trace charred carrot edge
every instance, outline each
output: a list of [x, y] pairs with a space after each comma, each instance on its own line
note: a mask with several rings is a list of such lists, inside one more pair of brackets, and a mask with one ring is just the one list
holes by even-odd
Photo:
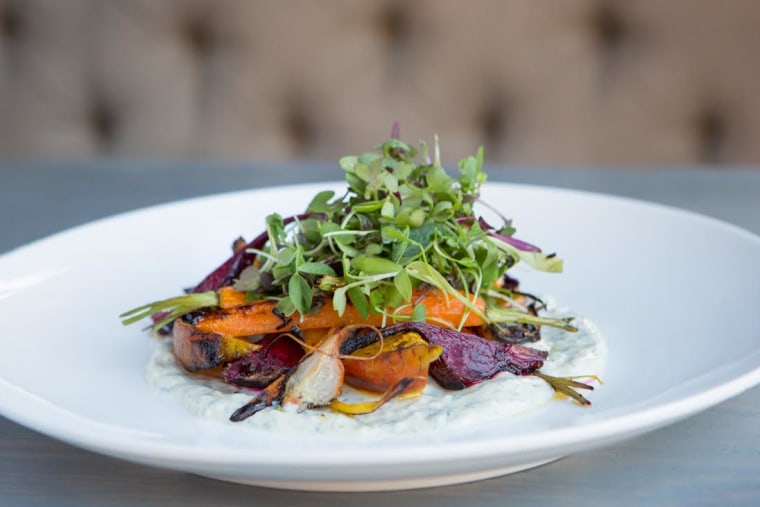
[[[339, 327], [355, 324], [382, 325], [384, 320], [382, 315], [370, 315], [368, 319], [363, 318], [355, 307], [347, 305], [342, 317], [334, 309], [328, 299], [312, 313], [302, 316], [297, 312], [286, 318], [281, 317], [274, 313], [276, 301], [261, 301], [243, 304], [235, 304], [246, 299], [244, 293], [233, 294], [234, 289], [219, 291], [220, 309], [204, 316], [195, 326], [202, 331], [231, 336], [242, 336], [280, 332], [296, 325], [302, 330], [306, 330]], [[459, 326], [467, 309], [461, 302], [452, 297], [446, 298], [437, 291], [428, 291], [415, 301], [415, 305], [425, 304], [427, 319], [454, 328]], [[471, 311], [464, 321], [464, 327], [482, 326], [483, 320]], [[414, 307], [410, 305], [394, 313], [402, 318], [411, 316]], [[474, 301], [478, 308], [485, 312], [485, 302], [478, 299]], [[386, 319], [386, 323], [391, 323], [393, 319]]]

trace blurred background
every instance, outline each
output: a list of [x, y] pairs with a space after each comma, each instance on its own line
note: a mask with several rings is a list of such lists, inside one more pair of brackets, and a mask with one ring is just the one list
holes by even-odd
[[328, 160], [370, 148], [387, 137], [393, 121], [400, 121], [402, 138], [412, 141], [439, 135], [447, 159], [465, 156], [484, 143], [488, 162], [549, 165], [758, 165], [760, 161], [760, 2], [755, 0], [416, 0], [321, 0], [0, 0], [0, 157], [74, 159], [107, 156], [158, 159], [276, 160], [307, 159]]

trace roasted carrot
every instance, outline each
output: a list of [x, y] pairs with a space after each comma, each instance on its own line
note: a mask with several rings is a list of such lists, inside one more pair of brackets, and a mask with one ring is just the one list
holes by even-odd
[[212, 333], [206, 333], [179, 319], [173, 326], [173, 338], [172, 342], [175, 357], [180, 365], [188, 371], [201, 371], [224, 364], [239, 358], [250, 352], [261, 349], [261, 344], [252, 343], [241, 337], [225, 336]]
[[217, 295], [219, 300], [218, 307], [225, 309], [232, 308], [250, 303], [247, 298], [247, 294], [248, 293], [236, 290], [231, 286], [227, 286], [217, 289]]
[[[347, 305], [342, 317], [333, 308], [330, 300], [326, 300], [313, 312], [302, 316], [297, 312], [286, 318], [279, 316], [275, 313], [276, 301], [262, 301], [240, 305], [231, 304], [239, 297], [228, 291], [220, 291], [220, 309], [207, 313], [194, 324], [199, 330], [229, 336], [242, 336], [280, 332], [296, 325], [302, 330], [334, 328], [355, 324], [364, 324], [378, 326], [383, 325], [383, 316], [375, 314], [365, 320], [354, 306]], [[401, 317], [410, 317], [415, 306], [425, 304], [427, 320], [453, 328], [459, 327], [467, 310], [463, 303], [452, 297], [447, 298], [438, 291], [431, 290], [412, 300], [414, 304], [400, 309], [395, 314]], [[484, 324], [481, 317], [470, 310], [464, 322], [464, 326], [478, 326]], [[479, 299], [473, 302], [482, 313], [485, 309], [485, 303]], [[393, 319], [385, 319], [388, 324], [392, 323]], [[229, 304], [221, 302], [226, 299]]]
[[438, 358], [443, 351], [442, 347], [428, 343], [418, 333], [408, 332], [394, 335], [358, 350], [349, 356], [343, 358], [345, 374], [345, 382], [353, 387], [379, 393], [385, 392], [404, 378], [413, 379], [402, 392], [409, 393], [422, 391], [427, 383], [429, 364]]

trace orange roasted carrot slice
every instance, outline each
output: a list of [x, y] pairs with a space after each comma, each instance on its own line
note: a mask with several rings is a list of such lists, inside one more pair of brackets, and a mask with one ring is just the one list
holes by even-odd
[[417, 333], [409, 332], [399, 334], [386, 338], [382, 343], [382, 351], [380, 342], [368, 346], [358, 350], [350, 356], [342, 358], [345, 370], [345, 382], [353, 387], [379, 393], [385, 392], [404, 378], [415, 378], [403, 390], [404, 394], [420, 391], [425, 388], [429, 364], [440, 356], [442, 352], [442, 347], [436, 345], [432, 345], [426, 341]]
[[[330, 299], [325, 301], [313, 312], [303, 316], [296, 312], [288, 318], [283, 318], [274, 313], [276, 301], [262, 301], [228, 307], [221, 304], [222, 308], [208, 313], [199, 318], [195, 324], [199, 330], [229, 336], [243, 336], [281, 332], [297, 324], [301, 330], [337, 328], [349, 325], [363, 324], [375, 326], [382, 326], [384, 320], [382, 315], [374, 314], [365, 320], [354, 306], [347, 305], [342, 316], [333, 309]], [[432, 290], [426, 292], [413, 301], [415, 305], [425, 304], [427, 318], [441, 325], [456, 328], [460, 326], [463, 317], [467, 312], [467, 317], [464, 321], [464, 326], [469, 327], [483, 324], [483, 320], [473, 312], [469, 312], [463, 303], [452, 297], [447, 298], [438, 291]], [[394, 313], [400, 317], [410, 317], [413, 310], [413, 305], [407, 305]], [[478, 299], [473, 302], [483, 312], [486, 304]], [[234, 301], [229, 294], [225, 294], [229, 301]], [[390, 324], [393, 319], [385, 319]]]

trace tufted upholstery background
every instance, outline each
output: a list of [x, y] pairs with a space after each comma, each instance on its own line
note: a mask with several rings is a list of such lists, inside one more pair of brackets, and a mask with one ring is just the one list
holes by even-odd
[[462, 156], [484, 143], [489, 161], [553, 164], [623, 164], [760, 163], [760, 0], [374, 0], [0, 0], [0, 156], [62, 157], [118, 156], [244, 159], [331, 158], [372, 146], [388, 135], [392, 121], [400, 121], [404, 139], [430, 138], [437, 132], [450, 159]]

